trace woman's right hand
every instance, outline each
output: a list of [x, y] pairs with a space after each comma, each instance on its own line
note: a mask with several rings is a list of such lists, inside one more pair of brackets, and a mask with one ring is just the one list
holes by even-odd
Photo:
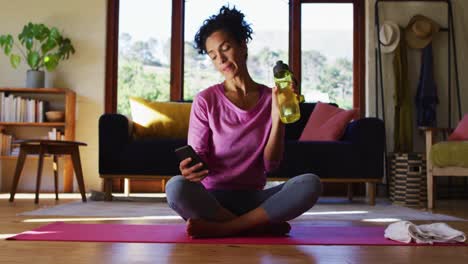
[[200, 169], [203, 165], [202, 163], [199, 163], [191, 167], [189, 167], [189, 165], [192, 159], [191, 158], [187, 158], [183, 160], [179, 163], [179, 168], [183, 177], [188, 180], [194, 182], [199, 182], [205, 178], [208, 175], [209, 171], [207, 170], [203, 170], [199, 171]]

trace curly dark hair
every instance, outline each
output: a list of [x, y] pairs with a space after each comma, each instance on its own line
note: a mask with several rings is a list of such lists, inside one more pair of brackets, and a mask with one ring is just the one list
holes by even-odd
[[249, 23], [244, 20], [245, 15], [234, 7], [231, 9], [227, 6], [222, 6], [219, 11], [219, 14], [213, 15], [204, 21], [202, 25], [196, 34], [194, 38], [194, 48], [197, 49], [199, 54], [206, 54], [206, 48], [205, 44], [206, 40], [213, 32], [221, 30], [228, 33], [240, 44], [244, 41], [247, 42], [252, 39], [251, 34], [252, 36], [253, 31]]

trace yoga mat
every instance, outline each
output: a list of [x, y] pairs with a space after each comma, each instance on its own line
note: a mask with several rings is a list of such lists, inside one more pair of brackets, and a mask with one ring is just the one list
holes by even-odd
[[[299, 224], [293, 224], [291, 231], [288, 236], [282, 237], [267, 237], [267, 236], [192, 239], [185, 233], [185, 224], [162, 224], [148, 225], [126, 224], [80, 224], [72, 223], [56, 222], [38, 228], [31, 231], [27, 231], [6, 239], [10, 240], [49, 241], [101, 242], [152, 243], [183, 243], [206, 244], [253, 244], [286, 245], [378, 245], [386, 246], [400, 245], [422, 245], [414, 243], [407, 244], [394, 241], [384, 238], [384, 233], [385, 227], [337, 226], [319, 226]], [[434, 245], [468, 245], [463, 243], [454, 244], [448, 243]]]

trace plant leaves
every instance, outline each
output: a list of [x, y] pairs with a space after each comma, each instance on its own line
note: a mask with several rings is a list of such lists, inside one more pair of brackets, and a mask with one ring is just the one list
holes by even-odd
[[58, 42], [60, 42], [61, 38], [62, 38], [60, 33], [57, 28], [53, 27], [52, 27], [48, 35], [49, 35], [48, 37], [53, 39], [57, 41]]
[[12, 49], [13, 45], [13, 40], [12, 36], [8, 34], [9, 35], [4, 35], [0, 36], [0, 47], [1, 45], [4, 49], [5, 54], [8, 56], [10, 53]]
[[[64, 38], [56, 27], [49, 28], [43, 24], [36, 24], [29, 22], [18, 35], [18, 39], [24, 47], [17, 47], [23, 52], [23, 56], [30, 68], [30, 69], [35, 70], [45, 67], [50, 71], [54, 70], [57, 66], [60, 60], [64, 60], [69, 58], [70, 54], [74, 54], [75, 50], [71, 43], [70, 39]], [[3, 49], [7, 56], [10, 56], [10, 62], [13, 67], [18, 67], [22, 59], [18, 54], [11, 54], [14, 42], [12, 35], [0, 35], [0, 48]]]
[[34, 51], [32, 51], [28, 54], [27, 58], [28, 64], [29, 65], [31, 69], [36, 70], [38, 69], [38, 65], [40, 60], [40, 56], [38, 52]]
[[70, 53], [74, 54], [75, 52], [75, 50], [72, 44], [71, 43], [70, 39], [66, 38], [65, 40], [64, 38], [59, 48], [58, 54], [60, 57], [60, 58], [64, 60], [69, 58]]
[[44, 64], [47, 70], [49, 71], [53, 71], [58, 65], [60, 58], [57, 54], [52, 54], [54, 55], [49, 55], [44, 58]]
[[[32, 25], [31, 28], [32, 35], [35, 39], [39, 34], [41, 29], [41, 24], [30, 24]], [[44, 26], [43, 24], [42, 26]]]
[[35, 39], [39, 40], [41, 42], [47, 38], [49, 34], [50, 31], [49, 30], [44, 24], [36, 24], [35, 26], [34, 35]]
[[33, 35], [33, 30], [32, 32], [33, 25], [32, 23], [28, 23], [28, 24], [24, 26], [22, 31], [18, 36], [18, 38], [22, 44], [23, 45], [25, 45], [26, 41], [28, 41], [32, 43]]
[[21, 61], [21, 57], [19, 55], [15, 54], [11, 54], [10, 58], [10, 62], [13, 68], [17, 69]]
[[41, 49], [43, 54], [45, 54], [56, 47], [57, 46], [57, 42], [54, 40], [50, 38], [48, 38], [47, 41], [42, 44]]
[[27, 49], [27, 50], [31, 50], [33, 46], [33, 41], [35, 41], [31, 38], [26, 38], [25, 41], [25, 43], [24, 43]]

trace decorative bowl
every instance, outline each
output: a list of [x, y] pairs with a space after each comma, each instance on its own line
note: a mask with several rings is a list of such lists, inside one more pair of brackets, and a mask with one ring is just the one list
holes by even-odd
[[45, 111], [46, 120], [49, 122], [62, 122], [64, 121], [65, 113], [62, 111], [47, 111], [46, 113]]

